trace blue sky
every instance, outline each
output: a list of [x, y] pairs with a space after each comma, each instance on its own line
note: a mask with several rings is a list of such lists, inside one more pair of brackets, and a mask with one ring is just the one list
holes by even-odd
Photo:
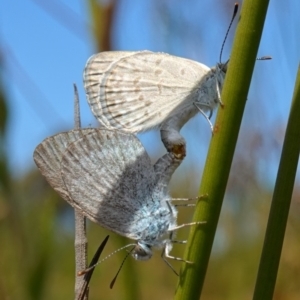
[[[20, 176], [34, 166], [32, 155], [35, 147], [45, 138], [62, 130], [70, 130], [73, 126], [73, 82], [78, 85], [81, 100], [82, 126], [96, 125], [85, 99], [82, 81], [82, 72], [87, 60], [95, 51], [92, 34], [89, 27], [89, 8], [85, 1], [50, 1], [47, 10], [38, 4], [38, 0], [24, 0], [16, 2], [3, 0], [0, 15], [0, 35], [2, 58], [4, 62], [3, 74], [6, 92], [9, 100], [10, 118], [7, 136], [7, 151], [9, 155], [9, 162], [15, 176]], [[230, 19], [234, 1], [190, 1], [188, 6], [185, 1], [173, 0], [153, 1], [121, 0], [118, 6], [113, 34], [113, 45], [116, 50], [149, 50], [166, 52], [196, 60], [210, 66], [215, 65], [219, 58], [220, 48]], [[300, 47], [300, 1], [291, 0], [283, 4], [279, 1], [270, 1], [269, 8], [258, 56], [269, 55], [273, 57], [271, 61], [257, 62], [248, 99], [243, 127], [256, 126], [267, 135], [274, 126], [285, 124], [288, 116], [299, 59]], [[188, 141], [188, 156], [182, 168], [190, 168], [199, 155], [204, 156], [199, 164], [203, 165], [206, 151], [210, 140], [210, 130], [204, 118], [199, 115], [184, 127], [183, 134]], [[140, 136], [150, 154], [156, 153], [158, 149], [163, 152], [158, 133], [151, 132]], [[266, 168], [262, 167], [262, 176], [270, 176], [270, 183], [275, 179], [278, 161], [278, 157], [273, 157], [266, 163]], [[229, 57], [234, 30], [232, 29], [225, 47], [223, 57], [224, 62]]]

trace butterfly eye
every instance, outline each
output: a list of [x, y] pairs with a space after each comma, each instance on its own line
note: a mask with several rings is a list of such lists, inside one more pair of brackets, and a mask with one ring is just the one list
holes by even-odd
[[144, 243], [138, 242], [136, 246], [132, 252], [132, 256], [137, 260], [147, 260], [151, 258], [152, 256], [151, 246]]

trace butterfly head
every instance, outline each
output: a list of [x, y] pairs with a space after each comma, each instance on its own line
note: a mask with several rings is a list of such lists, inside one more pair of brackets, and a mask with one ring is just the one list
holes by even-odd
[[228, 60], [224, 63], [217, 63], [216, 68], [217, 72], [222, 73], [223, 73], [225, 77], [225, 75], [227, 71], [229, 60]]
[[152, 257], [152, 253], [151, 246], [147, 244], [142, 242], [138, 242], [134, 248], [132, 249], [131, 254], [132, 255], [134, 259], [139, 260], [148, 260]]
[[215, 68], [217, 84], [219, 89], [219, 91], [221, 91], [223, 86], [224, 81], [228, 66], [229, 59], [224, 63], [217, 63], [216, 67]]

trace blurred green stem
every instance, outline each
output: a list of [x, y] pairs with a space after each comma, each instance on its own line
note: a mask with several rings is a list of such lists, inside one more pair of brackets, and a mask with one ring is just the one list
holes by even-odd
[[226, 77], [222, 93], [222, 100], [225, 105], [223, 109], [219, 109], [216, 120], [214, 134], [210, 146], [204, 170], [199, 193], [201, 195], [207, 194], [209, 196], [204, 201], [200, 201], [197, 205], [194, 217], [194, 221], [206, 221], [206, 224], [192, 228], [184, 256], [186, 260], [193, 261], [195, 264], [183, 264], [177, 289], [175, 299], [189, 299], [187, 300], [199, 299], [202, 289], [215, 234], [225, 191], [241, 122], [255, 62], [269, 1], [253, 0], [245, 0], [240, 15], [229, 66]]
[[291, 109], [286, 131], [282, 152], [271, 208], [260, 264], [253, 299], [256, 300], [265, 299], [263, 300], [273, 299], [273, 295], [277, 276], [279, 263], [289, 211], [299, 157], [300, 147], [300, 68], [299, 66], [295, 87]]

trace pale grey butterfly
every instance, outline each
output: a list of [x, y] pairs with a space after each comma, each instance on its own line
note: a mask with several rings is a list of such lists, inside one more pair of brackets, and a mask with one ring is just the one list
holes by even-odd
[[[213, 111], [218, 104], [222, 104], [220, 95], [223, 85], [228, 63], [219, 63], [211, 69], [205, 65], [192, 60], [174, 56], [164, 53], [156, 53], [148, 51], [131, 52], [119, 51], [97, 53], [88, 59], [83, 76], [88, 102], [95, 117], [108, 129], [121, 129], [127, 132], [134, 133], [146, 131], [155, 128], [159, 128], [163, 142], [168, 151], [185, 155], [185, 141], [179, 132], [185, 123], [199, 112], [203, 114], [213, 129], [210, 119]], [[236, 4], [233, 17], [227, 32], [225, 39], [237, 11], [238, 6]]]
[[89, 128], [85, 130], [73, 130], [69, 132], [60, 133], [44, 140], [34, 151], [34, 159], [42, 174], [57, 192], [74, 207], [78, 209], [89, 219], [114, 232], [136, 241], [136, 244], [129, 244], [124, 247], [134, 246], [130, 253], [137, 260], [149, 260], [152, 255], [152, 248], [163, 248], [162, 257], [171, 268], [176, 272], [166, 258], [184, 261], [183, 259], [174, 257], [169, 254], [172, 248], [174, 233], [177, 229], [191, 225], [200, 224], [206, 222], [195, 222], [187, 224], [177, 225], [177, 211], [168, 192], [168, 185], [173, 173], [181, 162], [173, 153], [167, 153], [152, 166], [149, 156], [140, 142], [135, 135], [115, 130]]

